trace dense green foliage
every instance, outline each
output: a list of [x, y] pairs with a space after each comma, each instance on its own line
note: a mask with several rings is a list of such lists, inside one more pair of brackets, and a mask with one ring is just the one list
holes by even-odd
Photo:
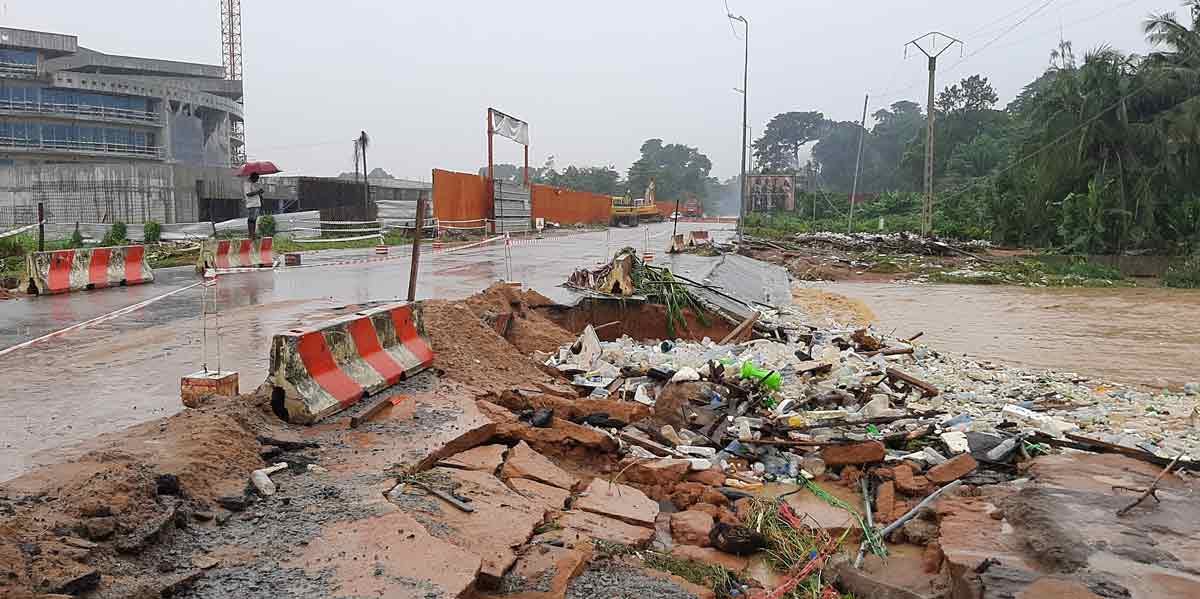
[[101, 241], [101, 246], [118, 246], [123, 245], [128, 241], [127, 236], [127, 225], [121, 221], [116, 221], [111, 226]]
[[160, 241], [162, 228], [160, 223], [153, 221], [147, 221], [143, 226], [143, 232], [144, 242], [149, 243], [156, 243]]
[[1200, 289], [1200, 256], [1193, 256], [1169, 267], [1163, 279], [1163, 286], [1172, 287], [1192, 289]]
[[[1157, 49], [1146, 56], [1129, 55], [1110, 47], [1099, 47], [1078, 56], [1068, 41], [1051, 51], [1051, 65], [1003, 110], [995, 108], [998, 97], [986, 78], [975, 74], [943, 90], [935, 99], [935, 230], [945, 235], [989, 237], [997, 241], [1081, 253], [1111, 253], [1135, 249], [1186, 255], [1200, 250], [1200, 0], [1187, 0], [1186, 18], [1170, 13], [1152, 16], [1143, 24], [1148, 41]], [[875, 125], [866, 132], [859, 191], [894, 193], [855, 208], [865, 218], [871, 218], [874, 202], [890, 201], [898, 218], [919, 214], [919, 197], [895, 205], [896, 193], [916, 193], [924, 188], [925, 116], [916, 102], [899, 102], [873, 114]], [[852, 185], [860, 124], [852, 122], [828, 122], [807, 127], [771, 127], [754, 143], [761, 170], [794, 172], [815, 181], [814, 188], [846, 194]], [[782, 162], [797, 142], [808, 143], [814, 129], [819, 129], [809, 165]], [[778, 115], [772, 122], [794, 120], [790, 115], [818, 114], [789, 112]], [[799, 210], [811, 210], [811, 203], [798, 202]]]
[[256, 234], [260, 237], [272, 237], [276, 234], [277, 228], [276, 222], [273, 216], [269, 214], [265, 214], [258, 218], [256, 226]]

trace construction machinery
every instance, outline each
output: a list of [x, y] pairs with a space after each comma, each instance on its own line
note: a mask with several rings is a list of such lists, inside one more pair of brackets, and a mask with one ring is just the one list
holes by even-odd
[[614, 226], [636, 226], [641, 222], [660, 222], [664, 219], [654, 200], [654, 183], [652, 180], [646, 189], [646, 198], [631, 198], [627, 196], [612, 196], [610, 224]]

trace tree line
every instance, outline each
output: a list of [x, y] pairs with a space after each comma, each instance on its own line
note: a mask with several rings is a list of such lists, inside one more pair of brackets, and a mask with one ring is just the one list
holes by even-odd
[[[1190, 253], [1200, 246], [1200, 0], [1188, 0], [1186, 22], [1171, 13], [1150, 16], [1142, 25], [1154, 51], [1142, 57], [1104, 45], [1079, 55], [1068, 41], [1051, 50], [1049, 67], [1004, 108], [997, 108], [998, 96], [984, 75], [973, 75], [941, 91], [935, 99], [935, 230], [946, 235], [970, 230], [1002, 242], [1091, 254], [1139, 250]], [[897, 197], [923, 190], [926, 115], [918, 103], [902, 100], [872, 114], [874, 124], [866, 131], [859, 123], [830, 121], [817, 111], [776, 114], [753, 145], [757, 171], [797, 174], [815, 190], [846, 193], [852, 186], [860, 132], [865, 137], [858, 190], [884, 193], [891, 205], [919, 209], [919, 200]], [[811, 147], [811, 159], [801, 164], [801, 149]]]

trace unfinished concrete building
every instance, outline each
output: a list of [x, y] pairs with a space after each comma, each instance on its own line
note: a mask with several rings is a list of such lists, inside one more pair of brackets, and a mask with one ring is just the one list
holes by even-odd
[[59, 222], [171, 222], [196, 220], [201, 199], [239, 197], [236, 182], [229, 173], [230, 161], [244, 146], [240, 124], [243, 118], [241, 80], [227, 80], [222, 66], [106, 54], [78, 46], [76, 36], [0, 27], [0, 226], [34, 222], [37, 202], [45, 204], [49, 219]]

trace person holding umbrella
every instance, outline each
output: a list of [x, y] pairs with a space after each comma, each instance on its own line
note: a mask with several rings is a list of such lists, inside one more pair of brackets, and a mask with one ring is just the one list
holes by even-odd
[[247, 213], [247, 217], [248, 235], [250, 239], [256, 239], [256, 225], [259, 214], [261, 210], [261, 199], [264, 192], [263, 188], [258, 182], [260, 177], [258, 173], [252, 173], [243, 183], [243, 188], [244, 200]]
[[235, 176], [247, 178], [243, 183], [244, 204], [247, 212], [248, 235], [252, 239], [256, 238], [256, 226], [258, 217], [261, 211], [264, 189], [259, 183], [260, 176], [283, 172], [270, 161], [262, 161], [260, 162], [247, 162], [235, 172]]

